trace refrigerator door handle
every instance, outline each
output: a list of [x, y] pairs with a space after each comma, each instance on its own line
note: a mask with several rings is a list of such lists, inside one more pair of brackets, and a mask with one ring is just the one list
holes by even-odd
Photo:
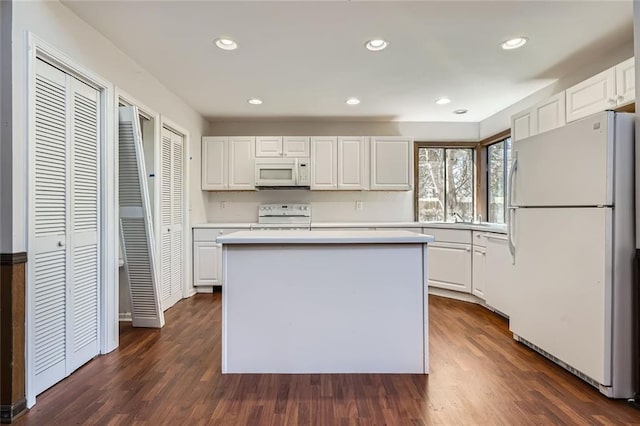
[[514, 223], [515, 217], [515, 211], [517, 208], [512, 205], [512, 195], [515, 190], [515, 178], [517, 169], [518, 157], [518, 152], [515, 150], [513, 161], [509, 172], [507, 194], [507, 236], [510, 253], [512, 257], [512, 263], [515, 264], [515, 254], [516, 250], [513, 236], [515, 229]]
[[508, 215], [507, 220], [507, 240], [509, 248], [510, 253], [512, 257], [512, 264], [515, 265], [515, 259], [516, 249], [514, 241], [515, 227], [515, 214], [518, 207], [509, 207], [507, 215]]

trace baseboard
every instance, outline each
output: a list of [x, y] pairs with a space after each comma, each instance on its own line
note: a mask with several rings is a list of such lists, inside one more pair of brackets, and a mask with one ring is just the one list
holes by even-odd
[[211, 286], [204, 287], [202, 286], [198, 286], [200, 287], [195, 287], [195, 293], [213, 293], [213, 287]]
[[26, 400], [24, 398], [12, 405], [0, 405], [0, 423], [6, 424], [10, 423], [26, 411]]
[[126, 312], [122, 313], [123, 312], [119, 313], [119, 321], [126, 322], [132, 322], [132, 315], [130, 312]]
[[445, 289], [429, 286], [428, 293], [432, 295], [440, 296], [449, 298], [478, 304], [486, 306], [483, 300], [472, 294], [460, 292], [452, 290]]

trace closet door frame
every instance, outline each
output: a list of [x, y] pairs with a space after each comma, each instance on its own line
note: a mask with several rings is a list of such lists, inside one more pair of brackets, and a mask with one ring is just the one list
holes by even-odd
[[[182, 240], [183, 249], [182, 253], [183, 263], [183, 282], [181, 286], [182, 290], [182, 298], [186, 298], [195, 295], [195, 288], [191, 285], [192, 281], [191, 253], [192, 249], [192, 236], [189, 211], [190, 199], [189, 193], [190, 187], [190, 168], [192, 156], [190, 148], [190, 132], [166, 116], [161, 115], [161, 120], [160, 133], [165, 127], [183, 137], [183, 194], [182, 207], [183, 227], [182, 231], [183, 235]], [[201, 159], [196, 157], [196, 164], [201, 164]], [[158, 244], [160, 244], [161, 234], [158, 232]], [[158, 218], [162, 212], [158, 210]], [[201, 151], [198, 148], [198, 156]], [[198, 191], [200, 187], [198, 183]]]
[[[37, 59], [42, 60], [99, 91], [99, 118], [100, 122], [99, 137], [100, 174], [99, 179], [99, 257], [100, 261], [99, 286], [99, 353], [103, 354], [113, 351], [118, 345], [118, 289], [116, 285], [106, 285], [118, 282], [117, 214], [118, 210], [116, 187], [117, 165], [117, 145], [115, 139], [115, 127], [117, 123], [114, 117], [114, 87], [110, 82], [82, 66], [32, 33], [27, 33], [27, 77], [26, 82], [27, 104], [27, 182], [26, 189], [28, 202], [26, 211], [27, 221], [27, 253], [34, 253], [35, 195], [35, 101], [36, 69]], [[25, 337], [26, 365], [25, 372], [27, 407], [32, 407], [36, 401], [34, 378], [34, 357], [35, 353], [34, 340], [34, 262], [28, 262], [26, 274], [26, 333]]]

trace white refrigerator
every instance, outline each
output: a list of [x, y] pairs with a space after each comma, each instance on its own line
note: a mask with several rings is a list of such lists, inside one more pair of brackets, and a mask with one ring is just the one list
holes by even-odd
[[634, 392], [632, 359], [633, 343], [632, 309], [633, 266], [635, 247], [634, 202], [634, 115], [606, 111], [547, 132], [514, 142], [512, 150], [513, 161], [509, 176], [508, 240], [514, 263], [514, 307], [510, 320], [510, 328], [515, 338], [597, 387], [604, 394], [613, 398], [631, 398]]

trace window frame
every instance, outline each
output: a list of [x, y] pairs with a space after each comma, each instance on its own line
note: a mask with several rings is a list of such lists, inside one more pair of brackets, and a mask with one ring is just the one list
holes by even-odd
[[[488, 221], [488, 191], [488, 175], [489, 171], [488, 162], [488, 146], [505, 140], [511, 136], [511, 129], [507, 129], [503, 131], [486, 138], [477, 143], [478, 156], [479, 160], [478, 165], [478, 177], [479, 181], [478, 190], [483, 196], [478, 197], [477, 202], [477, 212], [481, 212], [484, 221]], [[504, 173], [508, 173], [507, 169]]]
[[[479, 181], [478, 150], [478, 142], [439, 142], [417, 141], [414, 144], [414, 194], [413, 198], [414, 206], [414, 220], [419, 223], [419, 213], [418, 209], [419, 203], [419, 152], [419, 148], [448, 149], [472, 149], [472, 160], [474, 171], [473, 186], [474, 218], [477, 213], [479, 193], [480, 194], [478, 185]], [[446, 193], [445, 195], [445, 221], [446, 219]], [[445, 164], [446, 162], [446, 153], [445, 155]]]
[[[486, 221], [489, 222], [489, 218], [490, 192], [488, 183], [490, 171], [488, 151], [490, 147], [503, 142], [502, 152], [503, 180], [503, 189], [504, 211], [503, 222], [500, 223], [505, 225], [507, 217], [507, 206], [506, 204], [508, 187], [507, 186], [508, 174], [509, 174], [507, 150], [507, 145], [506, 141], [512, 137], [509, 134], [508, 136], [490, 143], [485, 147], [487, 151], [485, 170], [487, 185], [484, 200], [486, 208]], [[492, 222], [496, 224], [500, 222]]]

